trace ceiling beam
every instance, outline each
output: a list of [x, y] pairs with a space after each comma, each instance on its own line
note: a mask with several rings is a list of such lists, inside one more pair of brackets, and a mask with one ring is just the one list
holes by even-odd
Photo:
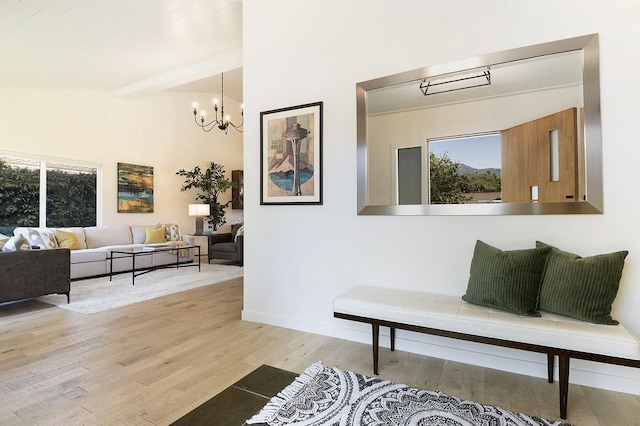
[[143, 80], [118, 88], [114, 91], [117, 96], [124, 97], [131, 97], [140, 96], [165, 90], [184, 84], [242, 67], [242, 48], [184, 67], [177, 69]]

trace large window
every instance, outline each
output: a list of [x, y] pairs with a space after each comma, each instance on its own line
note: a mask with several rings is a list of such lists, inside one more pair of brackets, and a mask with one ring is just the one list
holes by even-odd
[[0, 227], [30, 226], [53, 227], [92, 226], [98, 224], [99, 207], [100, 201], [101, 165], [60, 159], [42, 159], [14, 154], [0, 154]]

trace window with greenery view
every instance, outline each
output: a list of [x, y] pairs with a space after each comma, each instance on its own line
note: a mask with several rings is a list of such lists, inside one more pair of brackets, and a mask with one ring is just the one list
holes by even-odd
[[65, 164], [61, 162], [49, 162], [11, 156], [0, 156], [0, 227], [28, 226], [35, 227], [57, 227], [92, 226], [97, 224], [97, 207], [98, 167], [91, 165]]
[[429, 204], [455, 204], [497, 202], [501, 202], [501, 141], [499, 132], [480, 135], [445, 138], [429, 141]]

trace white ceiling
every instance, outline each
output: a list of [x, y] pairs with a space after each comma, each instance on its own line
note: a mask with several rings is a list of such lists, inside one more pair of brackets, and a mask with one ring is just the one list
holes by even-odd
[[242, 101], [242, 0], [0, 0], [0, 87], [80, 89], [108, 90], [123, 96], [133, 96], [163, 90], [177, 90], [218, 92], [220, 88], [220, 73], [225, 72], [225, 95]]

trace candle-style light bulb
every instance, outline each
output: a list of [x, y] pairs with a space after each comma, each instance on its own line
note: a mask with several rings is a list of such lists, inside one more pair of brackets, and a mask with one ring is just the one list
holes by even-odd
[[[201, 111], [197, 102], [192, 102], [193, 112], [196, 123], [206, 131], [208, 131], [215, 126], [227, 133], [228, 127], [234, 127], [237, 131], [242, 132], [242, 127], [244, 120], [244, 104], [240, 104], [241, 112], [241, 122], [239, 126], [237, 126], [233, 123], [232, 124], [230, 115], [227, 115], [224, 106], [224, 83], [221, 89], [221, 98], [212, 98], [212, 103], [214, 110], [211, 117], [205, 120], [206, 112], [203, 110]], [[205, 124], [208, 120], [209, 124]]]

